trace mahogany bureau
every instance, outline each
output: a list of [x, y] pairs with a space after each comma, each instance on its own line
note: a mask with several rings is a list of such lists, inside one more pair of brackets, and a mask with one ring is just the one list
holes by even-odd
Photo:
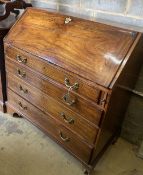
[[129, 90], [133, 89], [142, 63], [143, 51], [143, 39], [141, 33], [114, 27], [107, 25], [79, 18], [33, 8], [28, 8], [24, 14], [10, 31], [4, 42], [5, 46], [5, 55], [8, 92], [7, 112], [11, 114], [15, 117], [25, 117], [35, 125], [41, 129], [68, 151], [82, 162], [86, 166], [87, 170], [84, 174], [88, 174], [94, 165], [110, 143], [116, 139], [120, 132], [121, 125], [130, 96]]

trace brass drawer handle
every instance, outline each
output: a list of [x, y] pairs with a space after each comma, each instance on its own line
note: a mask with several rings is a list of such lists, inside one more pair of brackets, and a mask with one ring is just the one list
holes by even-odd
[[20, 84], [19, 88], [21, 92], [27, 94], [28, 92], [28, 90], [27, 89], [23, 89], [23, 88]]
[[27, 59], [26, 58], [22, 58], [22, 56], [18, 55], [16, 56], [16, 60], [20, 63], [26, 64], [27, 63]]
[[66, 18], [65, 19], [65, 24], [67, 24], [71, 22], [73, 20], [69, 17], [68, 17]]
[[70, 141], [70, 138], [66, 137], [67, 136], [64, 136], [62, 132], [60, 132], [60, 138], [63, 140], [61, 141], [68, 142]]
[[20, 101], [18, 104], [22, 110], [27, 110], [27, 106], [24, 106]]
[[69, 118], [69, 120], [63, 112], [62, 111], [61, 116], [66, 123], [70, 124], [74, 124], [74, 119], [73, 118]]
[[17, 69], [18, 76], [24, 78], [26, 77], [26, 72], [22, 71], [19, 69]]
[[64, 95], [63, 98], [66, 104], [70, 106], [74, 105], [74, 104], [77, 102], [73, 99], [74, 100], [70, 99], [70, 95], [68, 93]]
[[75, 85], [71, 85], [69, 79], [67, 78], [65, 78], [65, 83], [66, 87], [70, 89], [77, 90], [79, 87], [79, 83], [77, 82], [73, 84]]

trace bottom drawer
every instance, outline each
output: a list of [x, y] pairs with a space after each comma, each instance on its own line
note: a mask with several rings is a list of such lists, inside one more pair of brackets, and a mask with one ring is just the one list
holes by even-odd
[[17, 114], [22, 116], [26, 118], [34, 124], [40, 128], [53, 138], [59, 143], [66, 149], [83, 162], [87, 164], [89, 160], [92, 149], [92, 146], [89, 145], [83, 141], [78, 138], [78, 136], [77, 136], [67, 129], [51, 116], [48, 115], [43, 112], [25, 100], [16, 94], [12, 91], [8, 89], [8, 95], [7, 112], [13, 115], [14, 114], [18, 113]]

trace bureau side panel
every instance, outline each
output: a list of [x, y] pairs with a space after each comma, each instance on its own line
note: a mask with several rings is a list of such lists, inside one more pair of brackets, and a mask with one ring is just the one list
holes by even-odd
[[120, 131], [123, 119], [131, 96], [131, 92], [127, 91], [128, 88], [133, 89], [137, 80], [139, 72], [140, 72], [141, 65], [143, 64], [143, 37], [142, 35], [134, 49], [132, 47], [131, 54], [127, 62], [115, 83], [112, 90], [111, 96], [108, 96], [109, 102], [109, 103], [106, 114], [105, 115], [104, 120], [101, 125], [101, 130], [100, 134], [98, 138], [96, 147], [91, 156], [90, 164], [92, 164], [92, 165], [97, 162], [97, 161], [106, 149], [110, 143], [112, 143], [116, 137], [120, 134]]

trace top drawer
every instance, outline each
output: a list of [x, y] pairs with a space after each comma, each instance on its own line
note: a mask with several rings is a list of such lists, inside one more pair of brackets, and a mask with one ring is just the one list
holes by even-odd
[[92, 84], [76, 75], [66, 71], [50, 63], [35, 56], [27, 54], [27, 53], [15, 48], [8, 47], [4, 47], [6, 48], [5, 51], [7, 56], [11, 59], [16, 60], [20, 64], [25, 65], [37, 71], [42, 74], [47, 76], [47, 77], [51, 78], [61, 84], [65, 85], [67, 88], [67, 89], [71, 88], [72, 91], [79, 94], [80, 95], [85, 97], [90, 100], [91, 100], [100, 105], [104, 105], [103, 104], [102, 102], [106, 94], [107, 93], [99, 89], [97, 85]]

